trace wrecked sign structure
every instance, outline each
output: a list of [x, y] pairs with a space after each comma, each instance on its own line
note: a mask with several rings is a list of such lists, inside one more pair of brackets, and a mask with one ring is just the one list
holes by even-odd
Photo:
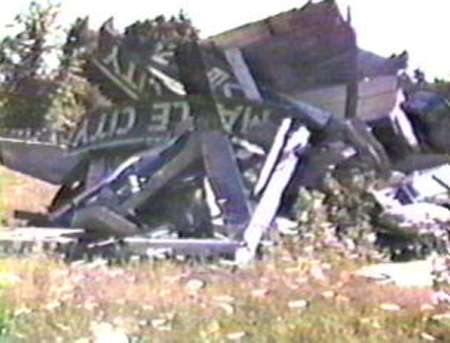
[[[136, 250], [169, 249], [175, 254], [210, 256], [225, 255], [245, 260], [253, 258], [259, 245], [271, 228], [280, 206], [288, 213], [300, 187], [320, 188], [324, 175], [334, 170], [343, 173], [349, 169], [373, 170], [385, 179], [404, 156], [389, 148], [386, 132], [397, 132], [408, 151], [418, 152], [421, 140], [411, 143], [410, 119], [393, 113], [400, 105], [395, 84], [397, 71], [405, 67], [406, 54], [385, 59], [357, 48], [354, 30], [332, 1], [313, 4], [200, 41], [189, 21], [182, 18], [166, 20], [162, 17], [130, 25], [122, 35], [115, 31], [111, 19], [93, 36], [88, 29], [86, 20], [79, 20], [69, 36], [65, 51], [69, 54], [85, 54], [84, 76], [112, 101], [112, 106], [89, 114], [80, 121], [69, 139], [64, 144], [42, 143], [44, 135], [34, 139], [29, 131], [21, 136], [0, 138], [1, 161], [5, 166], [61, 186], [47, 214], [40, 216], [22, 213], [22, 217], [32, 218], [31, 223], [62, 228], [82, 228], [75, 233], [91, 246], [112, 237]], [[413, 112], [417, 105], [413, 104], [406, 113]]]

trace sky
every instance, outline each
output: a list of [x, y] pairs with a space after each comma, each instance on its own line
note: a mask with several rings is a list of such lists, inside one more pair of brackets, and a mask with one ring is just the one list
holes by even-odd
[[[443, 33], [450, 32], [450, 21], [448, 15], [450, 8], [450, 2], [445, 0], [336, 0], [345, 15], [347, 6], [351, 7], [353, 25], [357, 33], [358, 43], [360, 47], [385, 56], [408, 50], [410, 58], [410, 69], [420, 68], [424, 70], [429, 80], [436, 77], [450, 80], [450, 45]], [[176, 14], [182, 9], [188, 15], [204, 37], [211, 35], [294, 8], [298, 8], [305, 4], [307, 0], [156, 0], [60, 0], [61, 8], [60, 21], [61, 25], [67, 27], [79, 16], [89, 15], [92, 28], [97, 28], [110, 17], [114, 15], [116, 27], [120, 29], [135, 21], [154, 17], [160, 14], [169, 16]], [[16, 14], [26, 11], [30, 0], [3, 1], [0, 13], [0, 27], [10, 24]]]

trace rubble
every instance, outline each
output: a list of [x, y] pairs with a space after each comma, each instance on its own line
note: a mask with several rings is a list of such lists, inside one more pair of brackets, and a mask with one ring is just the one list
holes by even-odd
[[[240, 264], [246, 264], [256, 257], [263, 241], [270, 238], [277, 225], [281, 234], [301, 232], [282, 220], [294, 219], [291, 213], [303, 189], [326, 191], [329, 174], [343, 184], [352, 182], [352, 175], [373, 173], [384, 186], [366, 190], [376, 199], [379, 210], [366, 215], [379, 224], [372, 234], [382, 236], [409, 236], [433, 235], [448, 242], [450, 216], [449, 207], [450, 176], [448, 129], [450, 110], [447, 100], [431, 92], [399, 89], [397, 75], [406, 65], [407, 53], [386, 59], [359, 49], [351, 22], [343, 18], [334, 2], [322, 1], [202, 40], [186, 17], [167, 20], [161, 17], [131, 25], [122, 33], [115, 31], [111, 19], [96, 33], [89, 30], [87, 20], [79, 19], [69, 35], [64, 53], [83, 57], [86, 63], [82, 74], [112, 102], [110, 107], [96, 110], [83, 118], [68, 138], [43, 130], [7, 130], [0, 136], [0, 162], [10, 168], [57, 185], [60, 189], [46, 214], [21, 214], [30, 224], [53, 227], [52, 234], [32, 235], [17, 231], [8, 238], [30, 242], [55, 238], [70, 244], [77, 240], [79, 250], [120, 249], [148, 256], [163, 254], [230, 258]], [[334, 228], [337, 239], [348, 226]], [[339, 217], [339, 208], [333, 208], [333, 216]]]

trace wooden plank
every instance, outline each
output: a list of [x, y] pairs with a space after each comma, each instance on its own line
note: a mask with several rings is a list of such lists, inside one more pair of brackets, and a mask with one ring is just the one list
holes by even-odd
[[202, 151], [205, 169], [209, 181], [216, 199], [216, 202], [221, 210], [225, 224], [233, 230], [237, 236], [241, 236], [250, 218], [250, 209], [245, 195], [243, 191], [245, 187], [239, 170], [233, 149], [228, 138], [222, 132], [204, 132], [202, 135]]
[[104, 206], [95, 206], [87, 206], [86, 208], [78, 209], [75, 214], [71, 224], [76, 227], [83, 227], [88, 233], [92, 233], [101, 236], [111, 236], [115, 237], [137, 235], [140, 231], [137, 225], [128, 220], [123, 216]]
[[416, 152], [420, 151], [419, 141], [415, 134], [414, 129], [411, 122], [405, 113], [401, 108], [401, 104], [405, 101], [405, 97], [402, 90], [397, 90], [396, 102], [390, 116], [392, 119], [394, 124], [398, 130], [399, 134], [403, 137], [409, 146]]
[[199, 137], [191, 136], [182, 150], [175, 156], [154, 173], [142, 187], [141, 191], [132, 196], [121, 204], [119, 208], [121, 213], [133, 213], [136, 208], [144, 204], [150, 197], [154, 195], [165, 186], [201, 158]]
[[379, 119], [386, 116], [391, 112], [395, 105], [395, 93], [386, 93], [384, 94], [375, 96], [368, 98], [360, 99], [358, 105], [358, 118], [365, 121], [370, 121]]
[[225, 49], [234, 47], [239, 48], [243, 48], [252, 44], [260, 42], [262, 40], [270, 39], [271, 33], [269, 29], [265, 23], [261, 21], [256, 23], [247, 25], [243, 27], [233, 30], [225, 32], [210, 38], [207, 40], [214, 42], [217, 46]]
[[[392, 109], [395, 103], [396, 89], [396, 80], [395, 76], [382, 76], [359, 82], [357, 91], [358, 97], [357, 115], [355, 116], [364, 120], [372, 120], [388, 114]], [[289, 98], [294, 100], [298, 99], [316, 106], [328, 111], [339, 117], [345, 118], [346, 104], [346, 86], [343, 84], [332, 86], [319, 88], [301, 92], [296, 92], [289, 95]]]
[[306, 127], [301, 127], [293, 133], [287, 142], [283, 150], [283, 154], [280, 158], [278, 163], [262, 196], [253, 214], [250, 222], [245, 231], [244, 236], [245, 246], [239, 249], [236, 253], [236, 262], [241, 265], [249, 263], [254, 257], [263, 236], [269, 228], [273, 221], [279, 206], [285, 188], [290, 180], [297, 165], [299, 157], [299, 151], [305, 148], [308, 142], [310, 134]]
[[201, 95], [202, 97], [201, 101], [190, 101], [190, 109], [194, 119], [194, 128], [199, 131], [216, 130], [222, 130], [222, 125], [220, 116], [218, 111], [217, 104], [214, 99], [214, 95], [208, 74], [207, 66], [199, 46], [197, 42], [185, 42], [179, 46], [175, 55], [179, 71], [179, 77], [185, 88], [187, 95], [197, 97]]
[[26, 227], [28, 228], [0, 228], [0, 242], [18, 242], [41, 243], [60, 243], [58, 244], [72, 243], [76, 242], [79, 236], [83, 235], [85, 231], [82, 229], [71, 229], [47, 228]]
[[294, 94], [289, 97], [295, 101], [299, 100], [314, 106], [316, 106], [322, 109], [331, 113], [336, 116], [343, 118], [345, 117], [345, 108], [346, 90], [345, 85], [339, 85], [337, 86], [320, 88], [304, 92]]
[[226, 49], [225, 54], [226, 58], [231, 67], [243, 90], [247, 99], [255, 101], [260, 102], [262, 101], [262, 97], [255, 82], [247, 65], [244, 59], [242, 52], [237, 48]]
[[352, 144], [362, 159], [369, 158], [374, 162], [374, 167], [382, 176], [386, 177], [390, 175], [391, 169], [391, 165], [389, 157], [388, 157], [384, 148], [371, 132], [368, 126], [364, 122], [357, 118], [345, 122], [346, 130], [346, 137]]
[[224, 255], [229, 256], [234, 256], [236, 251], [243, 243], [239, 241], [208, 239], [148, 239], [136, 237], [124, 238], [124, 243], [132, 252], [145, 254], [150, 252], [152, 250], [169, 250], [172, 255], [179, 255], [203, 257], [219, 257]]
[[391, 93], [396, 94], [397, 86], [397, 77], [394, 75], [389, 75], [387, 76], [380, 76], [359, 82], [359, 98], [363, 98], [375, 96], [381, 94], [387, 93]]
[[346, 95], [345, 114], [346, 118], [354, 118], [357, 116], [358, 104], [359, 88], [358, 57], [358, 48], [356, 44], [356, 38], [355, 34], [351, 35], [353, 43], [349, 53], [348, 64], [348, 71], [347, 71], [349, 79], [346, 86]]
[[254, 188], [253, 194], [257, 196], [265, 189], [272, 173], [286, 143], [288, 133], [291, 127], [292, 123], [292, 118], [287, 118], [283, 120], [283, 121], [278, 130], [271, 148], [268, 154], [262, 169], [261, 170], [258, 180]]

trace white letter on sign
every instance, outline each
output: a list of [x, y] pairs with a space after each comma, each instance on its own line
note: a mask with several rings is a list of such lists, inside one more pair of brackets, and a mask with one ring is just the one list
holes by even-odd
[[151, 114], [151, 123], [148, 127], [148, 132], [156, 132], [167, 131], [168, 129], [170, 117], [171, 107], [171, 103], [155, 103], [153, 106], [153, 110]]
[[126, 116], [126, 125], [123, 127], [119, 127], [117, 130], [117, 135], [120, 136], [125, 135], [131, 131], [134, 127], [136, 123], [136, 112], [135, 108], [131, 107], [127, 107], [122, 110], [124, 111], [120, 113]]

